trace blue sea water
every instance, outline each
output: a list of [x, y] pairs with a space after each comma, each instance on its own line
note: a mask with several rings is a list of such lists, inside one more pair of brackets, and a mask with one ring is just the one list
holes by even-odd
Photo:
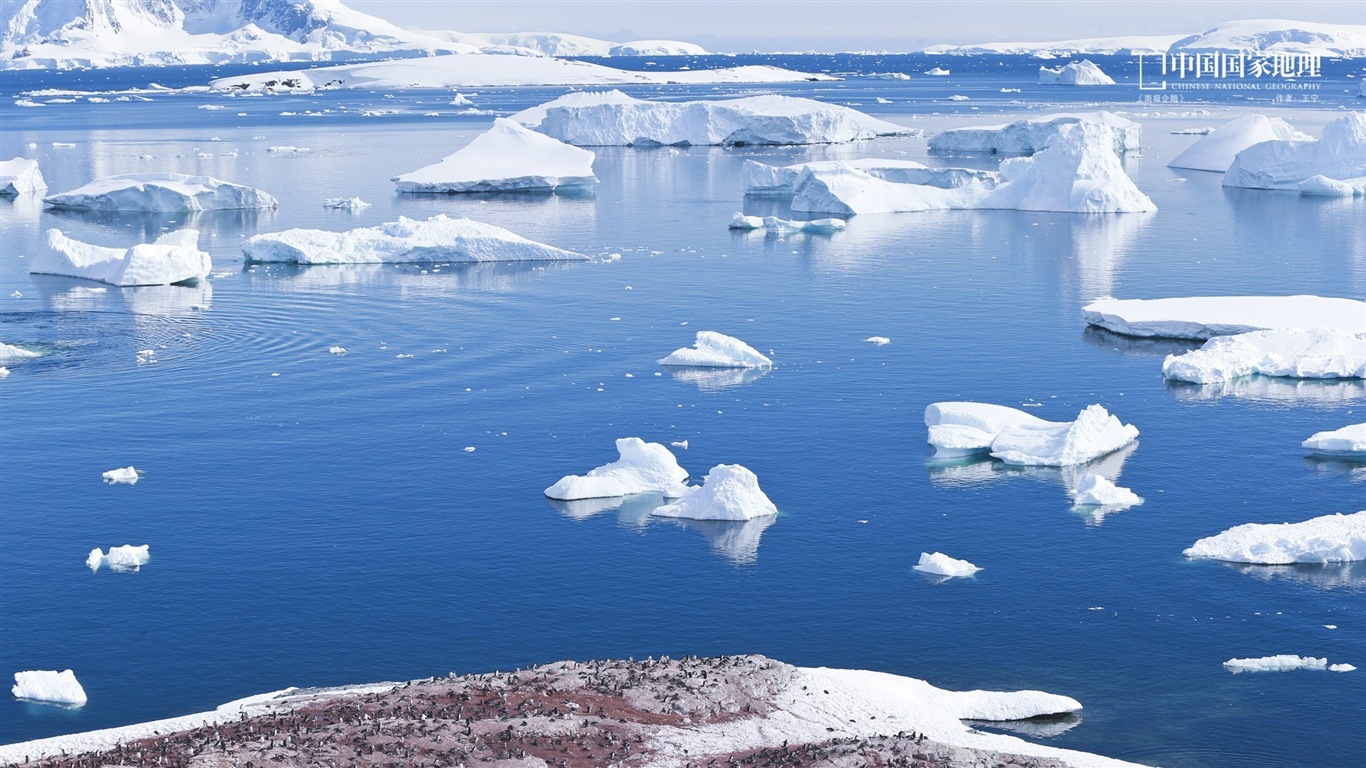
[[[1170, 104], [1141, 103], [1133, 87], [1070, 90], [1031, 85], [1039, 62], [1009, 57], [936, 61], [794, 57], [779, 63], [816, 72], [920, 71], [940, 62], [958, 73], [948, 79], [633, 90], [672, 97], [775, 91], [849, 104], [926, 131], [1102, 103], [1143, 123], [1145, 151], [1124, 164], [1159, 212], [1098, 217], [986, 210], [853, 217], [845, 233], [778, 239], [726, 230], [731, 212], [788, 214], [778, 202], [742, 197], [741, 163], [880, 156], [992, 167], [993, 158], [928, 158], [924, 139], [903, 138], [824, 148], [598, 149], [598, 190], [586, 196], [397, 196], [388, 178], [442, 158], [488, 126], [489, 115], [462, 114], [447, 92], [344, 92], [237, 99], [202, 93], [149, 93], [140, 101], [10, 106], [33, 89], [105, 90], [204, 83], [206, 69], [4, 74], [0, 156], [36, 157], [54, 192], [109, 174], [148, 170], [203, 173], [264, 188], [282, 201], [276, 212], [104, 217], [46, 211], [32, 197], [0, 203], [0, 340], [47, 351], [0, 382], [0, 672], [74, 668], [91, 699], [79, 710], [0, 700], [0, 743], [191, 713], [259, 691], [490, 670], [561, 659], [756, 652], [806, 666], [860, 667], [914, 676], [948, 688], [1043, 689], [1082, 700], [1081, 722], [1048, 742], [1161, 766], [1357, 766], [1366, 752], [1366, 673], [1229, 674], [1223, 660], [1293, 652], [1366, 667], [1366, 570], [1358, 566], [1257, 568], [1183, 559], [1182, 548], [1238, 523], [1296, 520], [1366, 507], [1366, 466], [1308, 458], [1298, 444], [1310, 434], [1363, 420], [1366, 385], [1251, 379], [1218, 388], [1166, 385], [1161, 358], [1190, 344], [1126, 339], [1084, 328], [1079, 308], [1094, 298], [1267, 293], [1366, 297], [1366, 203], [1221, 188], [1218, 176], [1164, 167], [1194, 139], [1170, 131], [1218, 124], [1249, 109], [1272, 110], [1311, 134], [1353, 102], [1359, 63], [1335, 63], [1316, 103], [1285, 103], [1264, 92]], [[923, 407], [950, 398], [996, 402], [1062, 421], [1096, 401], [1142, 430], [1138, 445], [1106, 460], [1146, 504], [1096, 520], [1071, 511], [1063, 472], [927, 462]], [[248, 235], [296, 227], [347, 228], [439, 213], [472, 217], [599, 258], [589, 264], [422, 267], [244, 267], [238, 245]], [[550, 503], [542, 488], [614, 458], [614, 438], [690, 442], [675, 452], [696, 481], [719, 462], [748, 465], [781, 511], [776, 520], [724, 525], [651, 520], [649, 498], [612, 505]], [[185, 225], [199, 228], [216, 273], [202, 286], [122, 289], [26, 274], [47, 227], [85, 241], [124, 246]], [[740, 377], [674, 375], [654, 362], [707, 328], [738, 336], [774, 357], [772, 372]], [[152, 561], [137, 574], [91, 573], [82, 563], [91, 547], [150, 543]], [[984, 567], [974, 578], [941, 584], [911, 570], [920, 553], [939, 550]], [[478, 109], [504, 114], [558, 94], [553, 88], [467, 90]], [[134, 487], [101, 484], [100, 472], [132, 464], [147, 473]], [[374, 205], [357, 214], [321, 208], [323, 198], [358, 195]], [[309, 147], [302, 155], [269, 154], [274, 145]]]

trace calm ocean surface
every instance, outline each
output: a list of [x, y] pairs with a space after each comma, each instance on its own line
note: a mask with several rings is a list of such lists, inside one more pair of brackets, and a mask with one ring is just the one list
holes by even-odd
[[[204, 83], [206, 70], [2, 74], [0, 157], [36, 157], [54, 193], [105, 175], [138, 171], [201, 173], [266, 189], [282, 201], [276, 212], [160, 216], [48, 213], [32, 198], [0, 202], [0, 340], [47, 351], [0, 382], [0, 672], [74, 668], [90, 697], [78, 711], [0, 699], [0, 743], [191, 713], [260, 691], [492, 670], [560, 659], [755, 652], [800, 665], [867, 668], [919, 677], [946, 688], [1042, 689], [1082, 700], [1081, 722], [1048, 742], [1169, 767], [1359, 766], [1366, 751], [1366, 673], [1229, 674], [1227, 658], [1299, 653], [1366, 667], [1366, 565], [1262, 568], [1183, 559], [1193, 540], [1245, 522], [1280, 522], [1366, 508], [1366, 465], [1307, 459], [1301, 440], [1366, 418], [1366, 385], [1256, 379], [1208, 388], [1164, 384], [1161, 359], [1188, 344], [1130, 340], [1085, 329], [1079, 309], [1094, 298], [1266, 293], [1366, 297], [1366, 202], [1221, 188], [1219, 176], [1165, 168], [1195, 137], [1170, 134], [1260, 109], [1313, 133], [1354, 101], [1359, 65], [1333, 64], [1315, 102], [1272, 103], [1272, 94], [1215, 94], [1215, 102], [1140, 103], [1132, 86], [1072, 90], [1033, 85], [1038, 60], [782, 57], [794, 69], [877, 72], [953, 67], [951, 78], [633, 91], [697, 96], [778, 91], [852, 105], [926, 132], [1102, 103], [1143, 123], [1145, 152], [1125, 165], [1158, 214], [1102, 216], [984, 211], [857, 216], [837, 235], [770, 238], [726, 230], [732, 212], [788, 214], [778, 202], [742, 197], [741, 164], [877, 156], [927, 160], [924, 138], [830, 147], [596, 151], [600, 185], [591, 196], [397, 196], [388, 178], [441, 159], [487, 127], [490, 116], [459, 114], [449, 92], [345, 92], [256, 98], [150, 93], [147, 101], [12, 106], [17, 93], [40, 88], [95, 90]], [[1063, 471], [927, 464], [923, 407], [953, 398], [1019, 405], [1058, 421], [1097, 401], [1142, 431], [1138, 445], [1105, 461], [1147, 503], [1097, 521], [1071, 512]], [[477, 218], [599, 260], [557, 265], [313, 267], [243, 267], [240, 240], [296, 226], [341, 229], [440, 213]], [[697, 481], [718, 462], [748, 465], [782, 513], [775, 519], [729, 524], [651, 520], [652, 499], [566, 505], [544, 499], [545, 486], [614, 459], [614, 438], [690, 442], [675, 453]], [[216, 273], [202, 286], [123, 289], [26, 273], [46, 228], [98, 244], [126, 246], [187, 225], [198, 228]], [[701, 329], [736, 335], [775, 358], [767, 375], [673, 375], [654, 363]], [[82, 563], [90, 548], [150, 543], [152, 561], [137, 574], [91, 573]], [[974, 578], [940, 585], [911, 570], [920, 553], [939, 550], [984, 567]], [[477, 108], [505, 114], [560, 93], [544, 88], [465, 90]], [[146, 474], [135, 487], [103, 485], [100, 472], [132, 464]], [[374, 205], [357, 214], [322, 209], [323, 198], [358, 195]], [[991, 157], [929, 159], [931, 163], [994, 167]], [[297, 156], [267, 153], [277, 144], [310, 148]]]

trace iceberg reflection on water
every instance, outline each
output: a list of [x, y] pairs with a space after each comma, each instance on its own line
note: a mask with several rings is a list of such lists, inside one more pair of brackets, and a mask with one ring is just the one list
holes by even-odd
[[668, 523], [699, 532], [704, 536], [715, 553], [737, 566], [754, 565], [757, 561], [761, 535], [779, 518], [771, 515], [743, 521], [720, 521], [653, 517], [651, 511], [669, 502], [658, 494], [647, 493], [623, 497], [589, 499], [569, 501], [546, 499], [559, 513], [579, 522], [606, 512], [615, 512], [618, 526], [641, 532], [653, 523]]

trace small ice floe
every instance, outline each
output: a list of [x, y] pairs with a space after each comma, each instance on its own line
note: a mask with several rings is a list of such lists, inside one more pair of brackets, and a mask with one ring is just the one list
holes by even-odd
[[37, 358], [41, 356], [41, 353], [20, 347], [0, 342], [0, 363], [8, 363]]
[[50, 147], [57, 148], [72, 148], [76, 146], [76, 144], [71, 142], [52, 142]]
[[948, 69], [937, 66], [929, 70], [924, 71], [923, 75], [932, 76], [949, 76], [952, 72]]
[[910, 76], [907, 74], [899, 72], [888, 72], [884, 73], [871, 73], [864, 76], [869, 79], [890, 80], [911, 80]]
[[1301, 195], [1320, 197], [1357, 197], [1366, 195], [1366, 176], [1343, 179], [1335, 179], [1322, 175], [1314, 175], [1298, 183], [1298, 189]]
[[0, 365], [0, 379], [7, 378], [10, 374], [9, 368]]
[[393, 178], [399, 192], [418, 193], [447, 193], [515, 191], [522, 192], [585, 188], [598, 184], [592, 170], [595, 156], [593, 152], [531, 130], [512, 120], [497, 117], [492, 128], [440, 162]]
[[448, 103], [452, 106], [473, 106], [473, 102], [466, 96], [457, 92], [453, 98]]
[[1102, 475], [1088, 473], [1083, 476], [1074, 492], [1073, 503], [1076, 507], [1093, 506], [1109, 508], [1109, 511], [1116, 511], [1143, 503], [1143, 499], [1128, 488], [1119, 487]]
[[668, 505], [657, 508], [651, 512], [653, 516], [706, 520], [740, 521], [775, 515], [779, 512], [760, 487], [756, 475], [744, 466], [720, 464], [712, 468], [705, 478], [701, 487], [694, 489], [680, 499]]
[[1001, 93], [1021, 93], [1023, 89], [1017, 88], [1002, 88], [998, 91]]
[[739, 339], [712, 331], [698, 331], [693, 346], [678, 349], [667, 356], [657, 361], [660, 365], [682, 367], [764, 369], [773, 367], [771, 359]]
[[1296, 523], [1239, 525], [1216, 535], [1198, 540], [1183, 553], [1186, 557], [1216, 559], [1221, 561], [1265, 565], [1281, 565], [1297, 563], [1328, 563], [1366, 560], [1366, 510], [1351, 514], [1335, 514], [1322, 516]]
[[926, 553], [921, 552], [917, 566], [912, 567], [917, 571], [928, 574], [950, 578], [965, 577], [970, 576], [982, 569], [967, 561], [953, 558], [940, 552]]
[[1235, 674], [1247, 672], [1282, 672], [1302, 669], [1315, 670], [1324, 670], [1328, 668], [1327, 658], [1303, 657], [1289, 654], [1254, 658], [1232, 658], [1222, 664]]
[[1335, 179], [1346, 179], [1366, 176], [1366, 112], [1352, 112], [1335, 119], [1325, 126], [1320, 139], [1316, 141], [1282, 140], [1263, 141], [1238, 152], [1223, 174], [1223, 187], [1296, 190], [1301, 182], [1311, 177], [1320, 175]]
[[1290, 296], [1243, 296], [1189, 297], [1154, 299], [1099, 299], [1083, 308], [1084, 319], [1088, 324], [1127, 336], [1191, 339], [1206, 339], [1261, 330], [1331, 328], [1355, 334], [1366, 334], [1366, 301], [1308, 295]]
[[174, 173], [133, 173], [100, 178], [74, 190], [44, 198], [44, 202], [53, 208], [79, 210], [165, 212], [179, 212], [213, 210], [275, 208], [278, 204], [275, 198], [261, 190], [205, 176], [192, 176]]
[[288, 145], [281, 145], [279, 146], [271, 146], [267, 148], [268, 153], [281, 154], [300, 154], [313, 152], [311, 148]]
[[472, 453], [476, 451], [476, 446], [467, 446], [462, 450], [467, 453]]
[[967, 101], [970, 97], [964, 95], [958, 94], [947, 96], [949, 101]]
[[1215, 129], [1208, 127], [1200, 127], [1196, 128], [1190, 128], [1173, 130], [1169, 132], [1172, 135], [1198, 135], [1202, 136], [1210, 134]]
[[1336, 672], [1340, 673], [1354, 671], [1358, 668], [1349, 663], [1329, 664], [1328, 671]]
[[1267, 141], [1311, 141], [1312, 137], [1297, 130], [1281, 118], [1272, 118], [1259, 114], [1251, 114], [1239, 117], [1213, 130], [1201, 129], [1206, 135], [1198, 140], [1166, 165], [1171, 168], [1217, 172], [1222, 173], [1228, 168], [1238, 153], [1254, 145]]
[[682, 449], [687, 450], [689, 446], [689, 440], [683, 440], [679, 441], [672, 442], [669, 444], [673, 447], [677, 447]]
[[882, 336], [873, 336], [864, 340], [865, 342], [880, 346], [885, 345], [890, 343], [890, 338]]
[[1096, 112], [1047, 115], [1017, 121], [1007, 124], [951, 129], [942, 132], [929, 139], [929, 149], [938, 151], [1025, 154], [1041, 151], [1066, 125], [1079, 124], [1091, 126], [1093, 132], [1117, 154], [1141, 149], [1141, 126], [1136, 122], [1109, 112]]
[[134, 245], [128, 248], [112, 248], [90, 244], [69, 238], [56, 228], [46, 231], [45, 249], [32, 260], [29, 270], [30, 274], [47, 274], [89, 279], [122, 287], [173, 284], [197, 281], [209, 275], [212, 269], [211, 256], [198, 248], [199, 231], [187, 229], [165, 234], [152, 243]]
[[345, 198], [345, 197], [326, 198], [322, 207], [330, 209], [340, 209], [355, 212], [371, 206], [372, 205], [358, 197]]
[[832, 218], [824, 218], [807, 221], [798, 221], [786, 220], [773, 216], [763, 217], [763, 225], [767, 234], [811, 233], [820, 234], [828, 234], [845, 230], [847, 226], [846, 222], [840, 219]]
[[586, 256], [529, 240], [500, 227], [465, 218], [455, 219], [439, 214], [424, 221], [400, 217], [398, 221], [344, 232], [298, 229], [254, 236], [243, 243], [242, 250], [248, 262], [275, 262], [315, 264], [465, 262], [587, 260]]
[[107, 554], [98, 548], [92, 549], [87, 558], [86, 565], [93, 571], [98, 571], [101, 566], [106, 566], [116, 572], [136, 572], [149, 561], [149, 545], [125, 545], [116, 547], [111, 547]]
[[86, 693], [70, 668], [61, 672], [46, 670], [14, 672], [15, 684], [12, 688], [12, 693], [16, 698], [47, 703], [77, 707], [84, 705], [87, 701]]
[[11, 196], [44, 191], [47, 187], [37, 161], [20, 157], [16, 157], [10, 160], [0, 161], [0, 197]]
[[951, 458], [986, 453], [1008, 464], [1024, 466], [1071, 466], [1085, 463], [1118, 450], [1134, 441], [1140, 433], [1136, 427], [1124, 424], [1098, 403], [1081, 410], [1074, 422], [1050, 422], [1016, 409], [998, 405], [969, 402], [939, 402], [927, 406], [924, 417], [936, 458]]
[[1257, 374], [1265, 376], [1304, 379], [1366, 379], [1366, 336], [1328, 328], [1306, 330], [1267, 330], [1212, 338], [1199, 349], [1166, 356], [1162, 370], [1166, 379], [1203, 384], [1217, 383]]
[[969, 185], [978, 180], [991, 187], [999, 180], [999, 175], [993, 171], [957, 168], [932, 168], [915, 161], [891, 158], [858, 158], [849, 160], [804, 162], [785, 166], [774, 166], [747, 159], [741, 167], [745, 196], [788, 197], [797, 195], [800, 187], [808, 174], [832, 173], [851, 168], [880, 180], [899, 184], [932, 186], [944, 189], [952, 189]]
[[196, 108], [200, 110], [211, 111], [217, 111], [225, 109], [224, 105], [212, 104], [204, 104], [202, 105], [198, 105]]
[[102, 479], [109, 484], [122, 484], [135, 485], [138, 481], [142, 473], [131, 466], [124, 468], [119, 468], [107, 471], [102, 473]]
[[616, 440], [619, 458], [615, 461], [591, 470], [584, 475], [567, 475], [545, 490], [545, 495], [551, 499], [564, 500], [617, 497], [642, 493], [659, 493], [668, 498], [677, 498], [688, 494], [690, 490], [686, 484], [688, 472], [681, 468], [668, 448], [658, 443], [648, 443], [634, 436]]
[[1366, 423], [1360, 423], [1333, 430], [1316, 433], [1302, 443], [1302, 447], [1319, 456], [1357, 458], [1366, 459]]
[[883, 97], [876, 97], [876, 104], [889, 104], [893, 103], [891, 100]]
[[764, 219], [761, 217], [744, 215], [742, 212], [735, 212], [733, 215], [729, 224], [729, 229], [736, 230], [756, 230], [764, 227]]
[[1115, 81], [1090, 60], [1071, 61], [1063, 66], [1055, 68], [1040, 67], [1038, 80], [1039, 84], [1081, 86], [1114, 85]]

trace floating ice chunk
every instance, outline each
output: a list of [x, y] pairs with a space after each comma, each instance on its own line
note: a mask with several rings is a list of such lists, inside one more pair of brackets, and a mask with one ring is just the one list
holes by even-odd
[[1324, 431], [1316, 433], [1302, 443], [1302, 447], [1318, 455], [1366, 458], [1366, 423], [1360, 423], [1329, 431]]
[[1215, 383], [1257, 374], [1266, 376], [1309, 379], [1366, 378], [1366, 334], [1360, 335], [1332, 329], [1266, 330], [1210, 339], [1199, 349], [1177, 355], [1168, 355], [1163, 364], [1163, 376], [1168, 379], [1203, 384]]
[[572, 500], [614, 497], [643, 493], [661, 493], [667, 498], [675, 498], [688, 494], [690, 490], [686, 484], [688, 472], [681, 468], [668, 448], [658, 443], [647, 443], [639, 438], [629, 437], [616, 440], [619, 458], [615, 461], [591, 470], [584, 475], [567, 475], [545, 490], [546, 497], [559, 500]]
[[102, 479], [109, 484], [124, 484], [135, 485], [140, 478], [141, 472], [137, 470], [132, 466], [110, 470], [102, 473]]
[[359, 197], [354, 197], [348, 198], [342, 197], [326, 198], [322, 206], [331, 209], [338, 209], [349, 210], [353, 212], [372, 206], [370, 203], [364, 201]]
[[230, 183], [206, 176], [192, 176], [174, 173], [136, 173], [104, 177], [71, 191], [43, 198], [45, 203], [55, 208], [81, 210], [171, 212], [231, 209], [275, 208], [277, 200], [262, 190]]
[[8, 363], [41, 357], [41, 353], [36, 352], [20, 347], [0, 342], [0, 363]]
[[313, 152], [311, 148], [288, 145], [282, 145], [280, 146], [271, 146], [267, 148], [268, 153], [281, 154], [300, 154]]
[[112, 248], [90, 244], [69, 238], [55, 227], [46, 232], [46, 248], [31, 261], [30, 274], [48, 274], [89, 279], [122, 287], [172, 284], [196, 281], [210, 274], [212, 267], [210, 254], [198, 248], [199, 231], [188, 229], [164, 234], [153, 243], [135, 245], [129, 248]]
[[1130, 489], [1117, 486], [1102, 475], [1088, 473], [1083, 476], [1076, 489], [1073, 501], [1074, 506], [1098, 506], [1116, 508], [1126, 508], [1143, 503], [1143, 499]]
[[1336, 514], [1322, 516], [1296, 523], [1272, 524], [1244, 524], [1229, 529], [1217, 535], [1200, 539], [1184, 551], [1186, 557], [1216, 559], [1221, 561], [1270, 565], [1298, 563], [1327, 563], [1366, 560], [1366, 510], [1348, 515]]
[[1366, 176], [1344, 179], [1334, 179], [1321, 175], [1314, 175], [1298, 183], [1298, 189], [1301, 195], [1325, 197], [1349, 197], [1366, 195]]
[[393, 178], [399, 192], [445, 193], [519, 191], [543, 191], [589, 187], [599, 182], [592, 172], [594, 153], [530, 130], [511, 120], [497, 117], [492, 128], [440, 162]]
[[41, 172], [37, 161], [20, 157], [16, 157], [10, 160], [0, 161], [0, 197], [7, 196], [13, 196], [46, 190], [47, 186]]
[[796, 194], [798, 185], [805, 171], [830, 171], [846, 168], [854, 168], [875, 178], [905, 184], [919, 184], [946, 189], [959, 188], [978, 180], [992, 186], [999, 176], [991, 171], [956, 168], [930, 168], [920, 163], [908, 160], [876, 158], [862, 158], [844, 161], [822, 161], [801, 163], [785, 166], [773, 166], [746, 159], [742, 169], [746, 195], [785, 197]]
[[1313, 141], [1273, 140], [1260, 143], [1238, 152], [1223, 175], [1223, 186], [1263, 189], [1297, 189], [1300, 182], [1317, 175], [1340, 179], [1366, 176], [1366, 112], [1354, 112], [1340, 117], [1328, 123], [1323, 130], [1321, 139]]
[[748, 216], [736, 211], [733, 215], [729, 225], [729, 229], [738, 230], [754, 230], [764, 228], [763, 218], [755, 216]]
[[1278, 672], [1291, 671], [1300, 669], [1323, 670], [1327, 668], [1327, 662], [1325, 658], [1302, 657], [1294, 655], [1279, 655], [1255, 658], [1232, 658], [1222, 664], [1236, 674], [1246, 672]]
[[1100, 299], [1083, 308], [1084, 319], [1088, 324], [1129, 336], [1198, 339], [1244, 333], [1255, 330], [1330, 328], [1357, 334], [1366, 333], [1366, 301], [1305, 295], [1293, 296], [1246, 296], [1190, 297], [1143, 300]]
[[1123, 424], [1100, 405], [1094, 404], [1082, 410], [1075, 421], [1066, 423], [1046, 422], [1042, 424], [1019, 423], [1006, 428], [992, 442], [990, 454], [1008, 464], [1027, 466], [1068, 466], [1082, 464], [1119, 449], [1135, 440], [1140, 432], [1135, 426]]
[[1137, 123], [1109, 112], [1065, 113], [1021, 120], [1007, 124], [953, 129], [941, 132], [929, 140], [929, 149], [945, 151], [1027, 154], [1041, 150], [1063, 125], [1081, 123], [1093, 125], [1107, 135], [1116, 154], [1141, 149], [1141, 126]]
[[763, 217], [763, 224], [767, 234], [811, 233], [828, 234], [844, 230], [847, 226], [846, 222], [840, 219], [832, 218], [824, 218], [807, 221], [796, 221], [786, 220], [773, 216]]
[[457, 92], [454, 97], [450, 100], [449, 105], [454, 106], [472, 106], [474, 102], [466, 96]]
[[689, 446], [689, 440], [684, 440], [682, 441], [677, 441], [669, 443], [673, 447], [677, 447], [682, 449], [687, 450]]
[[969, 576], [982, 569], [965, 560], [956, 559], [939, 552], [932, 553], [921, 553], [917, 565], [913, 569], [924, 573], [952, 578]]
[[871, 73], [864, 76], [869, 79], [888, 80], [900, 80], [902, 81], [911, 79], [908, 74], [897, 72], [888, 72], [884, 73]]
[[1329, 671], [1342, 673], [1343, 672], [1349, 672], [1357, 669], [1355, 666], [1349, 663], [1341, 663], [1337, 664], [1333, 664], [1328, 667]]
[[863, 341], [880, 346], [885, 345], [890, 343], [890, 338], [881, 336], [871, 336]]
[[0, 379], [6, 378], [11, 374], [7, 367], [0, 366]]
[[137, 571], [149, 561], [149, 545], [134, 546], [130, 545], [116, 547], [111, 547], [107, 553], [102, 552], [99, 548], [92, 549], [86, 561], [86, 565], [93, 571], [97, 571], [103, 564], [116, 572], [130, 572]]
[[693, 346], [679, 349], [657, 362], [661, 365], [684, 367], [727, 368], [751, 369], [756, 368], [769, 368], [773, 365], [770, 359], [739, 339], [712, 331], [698, 331]]
[[744, 466], [723, 464], [713, 467], [705, 478], [702, 486], [693, 490], [687, 495], [671, 504], [654, 509], [651, 515], [699, 520], [720, 520], [739, 521], [778, 514], [777, 508], [760, 488], [755, 474]]
[[1090, 60], [1071, 61], [1063, 66], [1055, 68], [1040, 67], [1039, 76], [1039, 84], [1081, 86], [1114, 85], [1115, 81]]
[[586, 256], [526, 239], [500, 227], [465, 218], [451, 219], [442, 214], [423, 221], [400, 217], [398, 221], [344, 232], [298, 229], [255, 236], [244, 242], [242, 248], [247, 262], [281, 262], [313, 264], [528, 261], [587, 260]]
[[999, 434], [1009, 427], [1020, 425], [1042, 426], [1052, 423], [1016, 409], [992, 404], [972, 402], [937, 402], [925, 407], [924, 420], [929, 432], [929, 442], [935, 449], [935, 458], [956, 458], [990, 451], [992, 443]]
[[923, 73], [928, 76], [950, 76], [951, 70], [935, 66], [933, 69], [928, 70]]
[[347, 350], [343, 347], [339, 346], [330, 346], [328, 350], [329, 354], [336, 355], [343, 355], [347, 354]]
[[16, 698], [73, 706], [83, 706], [87, 700], [86, 694], [71, 668], [60, 672], [46, 670], [15, 672], [15, 683], [11, 691]]
[[1168, 163], [1168, 167], [1173, 168], [1218, 172], [1222, 173], [1229, 167], [1237, 154], [1247, 148], [1265, 141], [1312, 141], [1312, 137], [1297, 130], [1281, 118], [1270, 118], [1258, 113], [1239, 117], [1209, 132]]

